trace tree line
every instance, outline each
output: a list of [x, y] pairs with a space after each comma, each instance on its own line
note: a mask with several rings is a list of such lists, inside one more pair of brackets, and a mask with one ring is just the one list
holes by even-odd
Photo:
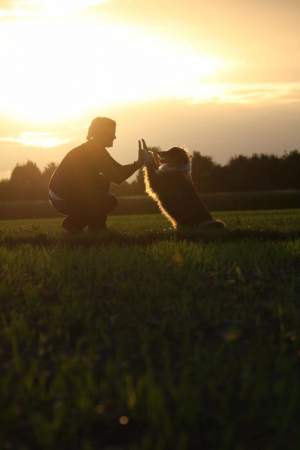
[[[250, 156], [238, 155], [233, 157], [224, 165], [218, 164], [209, 156], [204, 155], [196, 151], [192, 154], [192, 178], [196, 187], [201, 193], [257, 191], [300, 189], [300, 152], [296, 149], [279, 156], [272, 154], [254, 154]], [[42, 171], [33, 161], [28, 161], [24, 164], [17, 164], [13, 170], [9, 179], [0, 181], [0, 201], [7, 201], [44, 200], [48, 198], [48, 185], [51, 177], [56, 167], [56, 163], [50, 163]], [[116, 195], [123, 196], [144, 194], [143, 171], [139, 171], [135, 180], [131, 182], [126, 181], [119, 185], [112, 185], [112, 192]]]

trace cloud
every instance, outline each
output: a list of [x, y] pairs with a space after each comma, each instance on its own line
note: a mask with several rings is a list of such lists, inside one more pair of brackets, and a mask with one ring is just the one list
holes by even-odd
[[27, 147], [45, 148], [48, 149], [58, 147], [65, 144], [69, 142], [69, 139], [64, 139], [46, 132], [22, 132], [19, 136], [13, 137], [0, 137], [0, 142], [16, 143]]
[[56, 133], [50, 132], [21, 132], [15, 135], [11, 134], [3, 135], [0, 138], [0, 152], [1, 156], [0, 167], [0, 180], [4, 178], [9, 178], [11, 172], [15, 165], [19, 163], [22, 164], [29, 160], [35, 162], [42, 169], [51, 162], [59, 162], [67, 151], [72, 147], [71, 140], [64, 139]]
[[0, 20], [3, 19], [15, 18], [24, 17], [30, 17], [32, 14], [31, 5], [27, 6], [27, 9], [23, 3], [24, 2], [10, 1], [3, 1], [5, 2], [0, 2]]
[[222, 103], [249, 104], [272, 103], [289, 103], [300, 102], [300, 83], [294, 82], [296, 83], [236, 83], [228, 84], [224, 83], [207, 85], [208, 86], [199, 86], [198, 93], [194, 88], [194, 93], [190, 92], [190, 96], [192, 99], [192, 103]]
[[5, 171], [0, 171], [0, 180], [2, 180], [9, 179], [12, 171], [10, 170], [3, 170]]
[[6, 0], [2, 1], [0, 0], [0, 18], [33, 17], [46, 14], [52, 16], [63, 16], [79, 12], [87, 9], [91, 7], [99, 7], [103, 4], [112, 0], [37, 0]]

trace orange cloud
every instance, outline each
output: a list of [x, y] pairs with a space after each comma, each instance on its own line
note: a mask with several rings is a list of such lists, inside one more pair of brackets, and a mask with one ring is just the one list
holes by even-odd
[[58, 147], [69, 142], [69, 139], [62, 138], [47, 132], [22, 132], [19, 136], [11, 137], [1, 137], [0, 142], [14, 143], [29, 147], [46, 148], [53, 148]]
[[0, 2], [0, 18], [8, 18], [29, 17], [44, 14], [58, 16], [75, 13], [92, 7], [99, 6], [111, 0], [12, 0]]

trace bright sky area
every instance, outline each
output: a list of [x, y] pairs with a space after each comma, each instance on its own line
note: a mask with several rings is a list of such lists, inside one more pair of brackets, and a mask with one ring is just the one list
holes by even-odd
[[137, 140], [143, 136], [149, 145], [157, 145], [164, 149], [174, 145], [187, 147], [213, 157], [217, 161], [223, 163], [236, 154], [250, 154], [254, 152], [278, 153], [300, 147], [299, 125], [300, 113], [300, 0], [217, 0], [213, 2], [197, 0], [0, 0], [0, 152], [0, 178], [8, 176], [15, 164], [30, 159], [43, 166], [52, 161], [58, 162], [68, 150], [84, 141], [89, 122], [96, 116], [110, 116], [118, 122], [117, 139], [111, 153], [120, 162], [130, 162], [137, 157]]

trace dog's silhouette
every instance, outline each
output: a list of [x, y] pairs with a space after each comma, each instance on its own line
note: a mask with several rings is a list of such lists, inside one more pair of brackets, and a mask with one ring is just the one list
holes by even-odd
[[[155, 200], [161, 211], [171, 223], [174, 228], [183, 227], [205, 226], [217, 228], [224, 228], [223, 222], [214, 220], [196, 190], [191, 177], [191, 157], [187, 151], [179, 147], [173, 147], [167, 151], [147, 151], [148, 155], [144, 169], [144, 177], [147, 194]], [[144, 140], [144, 150], [147, 150]]]

